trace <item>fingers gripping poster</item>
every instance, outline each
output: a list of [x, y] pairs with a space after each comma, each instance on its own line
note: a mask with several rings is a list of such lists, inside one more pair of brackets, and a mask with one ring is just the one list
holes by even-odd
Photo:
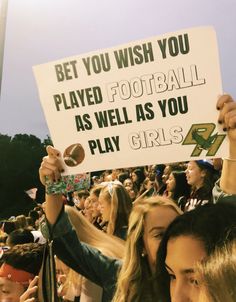
[[62, 59], [33, 67], [41, 102], [54, 146], [60, 151], [66, 175], [107, 169], [190, 160], [194, 159], [220, 157], [225, 154], [227, 149], [225, 135], [217, 126], [217, 117], [216, 102], [218, 97], [222, 92], [216, 33], [212, 27], [202, 27], [183, 30], [122, 45], [89, 53]]

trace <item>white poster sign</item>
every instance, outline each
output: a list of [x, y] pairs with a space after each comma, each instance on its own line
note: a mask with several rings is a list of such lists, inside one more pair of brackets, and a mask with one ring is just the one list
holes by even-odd
[[211, 27], [201, 27], [188, 29], [122, 45], [111, 48], [71, 57], [33, 67], [40, 98], [54, 145], [61, 153], [65, 166], [65, 174], [73, 174], [100, 170], [189, 160], [194, 159], [220, 157], [225, 155], [227, 149], [225, 135], [217, 127], [217, 117], [216, 102], [217, 98], [222, 92], [218, 52], [215, 30]]

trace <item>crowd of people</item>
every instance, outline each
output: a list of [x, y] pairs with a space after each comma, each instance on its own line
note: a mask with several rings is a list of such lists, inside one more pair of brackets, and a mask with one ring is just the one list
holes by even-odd
[[[60, 182], [62, 170], [59, 151], [51, 146], [47, 147], [48, 156], [43, 158], [39, 172], [40, 181], [45, 185], [45, 201], [25, 217], [21, 216], [3, 221], [1, 227], [0, 302], [62, 301], [101, 302], [130, 302], [136, 301], [185, 302], [235, 301], [236, 294], [235, 289], [236, 267], [235, 256], [236, 246], [236, 103], [229, 95], [223, 95], [216, 101], [219, 112], [218, 122], [226, 132], [229, 142], [229, 153], [227, 158], [193, 160], [189, 161], [103, 171], [92, 176], [90, 188], [68, 194], [49, 194], [47, 186], [53, 187], [54, 183]], [[50, 298], [50, 289], [46, 299], [44, 292], [46, 288], [43, 269], [48, 242], [52, 243], [55, 265], [56, 300]]]

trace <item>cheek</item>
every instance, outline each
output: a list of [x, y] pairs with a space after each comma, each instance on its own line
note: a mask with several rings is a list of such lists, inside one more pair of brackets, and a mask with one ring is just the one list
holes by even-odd
[[94, 209], [94, 211], [99, 212], [100, 212], [100, 207], [97, 205]]
[[187, 175], [188, 179], [188, 182], [191, 184], [195, 181], [196, 177], [196, 173], [194, 171], [190, 171]]
[[193, 302], [204, 302], [204, 301], [206, 302], [207, 300], [200, 299], [200, 288], [197, 286], [191, 286], [190, 290], [190, 294], [191, 300]]
[[155, 238], [150, 238], [144, 241], [144, 243], [145, 249], [147, 254], [148, 260], [150, 267], [151, 270], [155, 270], [156, 259], [156, 255], [160, 242], [160, 240], [158, 240]]
[[19, 284], [17, 284], [17, 286], [13, 289], [12, 290], [9, 294], [8, 294], [3, 297], [7, 297], [9, 300], [9, 302], [19, 302], [20, 295], [21, 296], [24, 292], [25, 290], [23, 286]]
[[171, 280], [170, 283], [170, 294], [171, 300], [173, 298], [173, 294], [175, 290], [175, 280]]
[[171, 181], [169, 185], [170, 189], [170, 190], [174, 190], [175, 188], [175, 182], [173, 181]]
[[197, 180], [201, 178], [201, 173], [197, 170], [193, 170], [191, 173], [191, 177], [195, 180]]
[[204, 288], [200, 288], [199, 291], [198, 296], [198, 300], [196, 301], [203, 302], [210, 302], [210, 300], [207, 296], [206, 289]]
[[107, 203], [103, 203], [101, 206], [101, 212], [104, 219], [109, 219], [110, 215], [110, 205]]

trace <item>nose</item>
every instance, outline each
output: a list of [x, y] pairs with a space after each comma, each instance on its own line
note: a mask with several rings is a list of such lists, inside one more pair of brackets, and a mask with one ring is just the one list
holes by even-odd
[[180, 282], [176, 281], [175, 286], [172, 287], [171, 294], [171, 302], [192, 302], [192, 300], [190, 299], [188, 290], [186, 289], [185, 288], [184, 284]]
[[185, 293], [179, 292], [175, 294], [173, 298], [171, 298], [171, 302], [192, 302], [192, 300], [188, 297], [183, 294]]

